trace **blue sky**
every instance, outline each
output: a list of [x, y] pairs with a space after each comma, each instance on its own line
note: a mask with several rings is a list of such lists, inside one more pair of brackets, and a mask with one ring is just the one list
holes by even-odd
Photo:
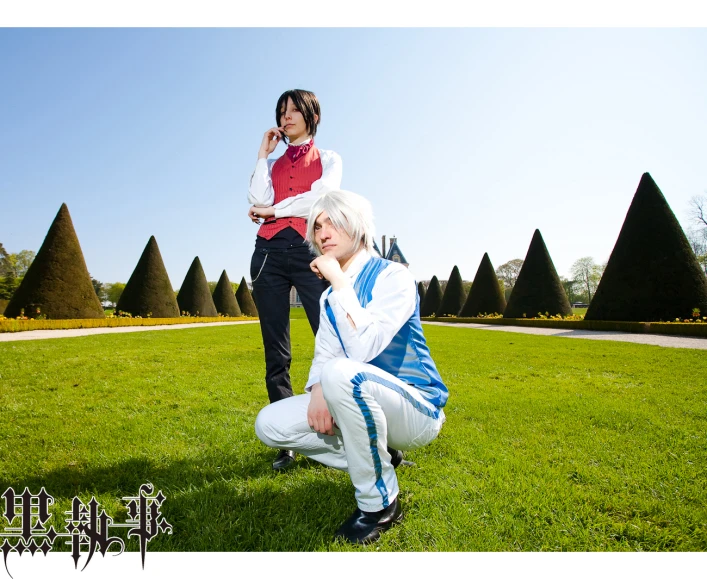
[[305, 88], [316, 92], [323, 106], [317, 145], [340, 152], [344, 165], [343, 187], [367, 196], [374, 204], [378, 237], [395, 235], [417, 278], [447, 278], [454, 264], [471, 281], [485, 251], [496, 268], [510, 259], [524, 257], [534, 230], [539, 227], [559, 273], [566, 276], [574, 260], [588, 255], [601, 262], [608, 258], [642, 173], [649, 170], [684, 227], [689, 198], [707, 192], [707, 66], [707, 32], [703, 29], [238, 29], [87, 29], [0, 29], [0, 72], [4, 88], [0, 93], [0, 240], [8, 251], [38, 250], [62, 201], [68, 205], [91, 275], [104, 282], [127, 281], [150, 235], [157, 238], [173, 286], [178, 289], [194, 256], [199, 256], [209, 280], [217, 280], [224, 268], [233, 282], [247, 276], [257, 227], [247, 219], [247, 187], [263, 132], [274, 124], [274, 104], [284, 89]]

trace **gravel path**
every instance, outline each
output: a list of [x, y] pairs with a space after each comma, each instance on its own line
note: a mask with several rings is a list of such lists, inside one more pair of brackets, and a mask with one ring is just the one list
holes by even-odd
[[[582, 330], [571, 330], [478, 324], [467, 324], [461, 323], [451, 324], [440, 322], [422, 322], [426, 324], [469, 329], [511, 332], [539, 335], [586, 339], [619, 341], [667, 347], [701, 349], [707, 350], [707, 338], [671, 336], [656, 334], [638, 334], [618, 332]], [[150, 326], [134, 326], [107, 328], [97, 328], [62, 330], [40, 330], [17, 332], [0, 333], [0, 342], [76, 337], [110, 333], [123, 333], [162, 330], [175, 330], [241, 324], [251, 324], [260, 322], [254, 321], [203, 323]]]
[[550, 328], [537, 328], [513, 326], [506, 326], [485, 324], [430, 322], [423, 322], [424, 324], [495, 331], [513, 332], [527, 334], [573, 338], [619, 341], [658, 346], [680, 348], [703, 349], [707, 350], [707, 338], [672, 336], [658, 334], [641, 334], [607, 331], [577, 330], [570, 330]]

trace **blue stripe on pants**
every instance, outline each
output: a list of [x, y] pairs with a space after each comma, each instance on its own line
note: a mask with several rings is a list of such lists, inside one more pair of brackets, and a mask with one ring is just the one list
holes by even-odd
[[383, 508], [387, 508], [389, 505], [388, 491], [382, 478], [382, 467], [377, 445], [378, 437], [374, 420], [371, 412], [366, 403], [363, 399], [360, 387], [360, 382], [356, 384], [355, 380], [362, 374], [358, 374], [351, 382], [354, 383], [353, 396], [363, 415], [366, 425], [368, 434], [371, 453], [373, 461], [376, 479], [375, 485], [381, 495], [383, 502]]
[[353, 396], [364, 418], [369, 438], [369, 443], [376, 479], [375, 486], [379, 491], [383, 500], [383, 508], [387, 508], [389, 504], [388, 492], [382, 477], [382, 466], [378, 448], [378, 436], [374, 419], [370, 410], [363, 398], [360, 386], [363, 382], [368, 381], [382, 385], [398, 393], [406, 400], [411, 403], [414, 409], [429, 417], [436, 419], [440, 416], [438, 407], [433, 410], [421, 403], [408, 392], [397, 384], [372, 373], [366, 372], [360, 372], [351, 379], [353, 386]]

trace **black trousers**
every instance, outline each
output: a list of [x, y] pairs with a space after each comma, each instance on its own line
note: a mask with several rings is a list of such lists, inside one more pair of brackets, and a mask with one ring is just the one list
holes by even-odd
[[313, 332], [316, 336], [319, 324], [319, 297], [330, 284], [325, 280], [320, 280], [311, 270], [309, 265], [314, 258], [306, 244], [301, 243], [286, 247], [268, 247], [267, 244], [257, 243], [251, 262], [251, 278], [253, 282], [253, 295], [259, 315], [266, 363], [266, 385], [270, 402], [275, 402], [293, 395], [289, 372], [292, 358], [290, 336], [290, 291], [293, 285], [296, 288]]

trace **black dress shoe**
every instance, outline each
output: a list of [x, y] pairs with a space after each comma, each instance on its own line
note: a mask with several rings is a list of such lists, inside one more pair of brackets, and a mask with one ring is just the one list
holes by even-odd
[[404, 454], [402, 451], [393, 449], [391, 447], [387, 447], [387, 451], [391, 456], [391, 463], [395, 470], [401, 465], [406, 466], [413, 466], [416, 464], [410, 461], [404, 460]]
[[373, 542], [379, 539], [381, 533], [387, 530], [393, 525], [401, 520], [403, 516], [402, 510], [399, 502], [397, 498], [385, 509], [375, 512], [371, 512], [361, 511], [358, 507], [350, 518], [339, 528], [335, 534], [335, 538], [342, 538], [351, 543], [358, 544], [364, 544]]
[[274, 470], [282, 470], [286, 469], [294, 463], [295, 459], [295, 453], [290, 450], [280, 450], [277, 456], [273, 462], [272, 466]]

